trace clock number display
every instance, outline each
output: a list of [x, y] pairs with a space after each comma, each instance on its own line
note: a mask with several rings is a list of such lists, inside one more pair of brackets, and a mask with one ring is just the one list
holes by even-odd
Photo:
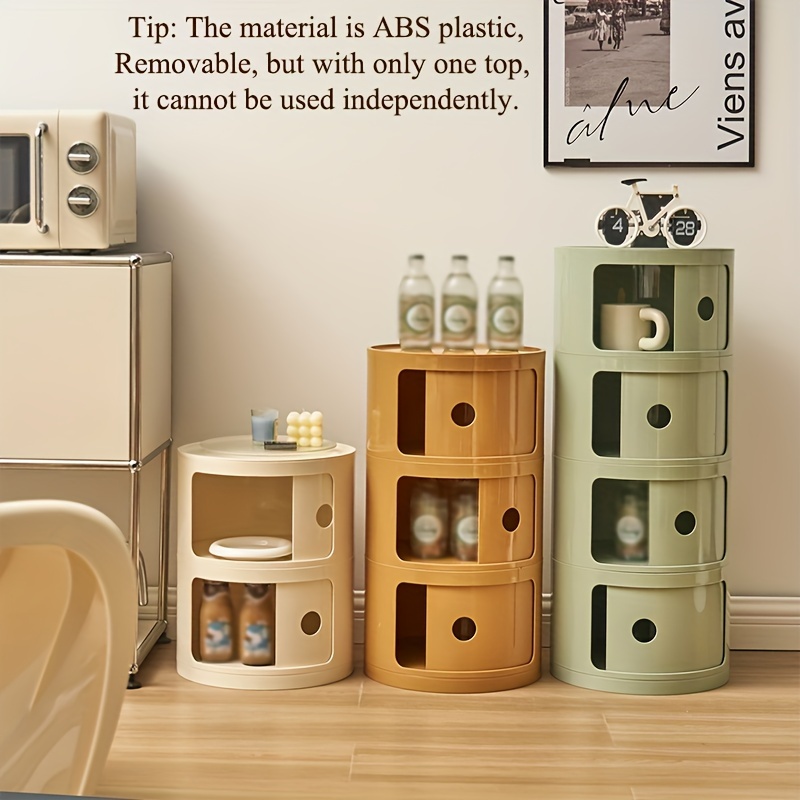
[[688, 208], [674, 215], [670, 218], [669, 225], [669, 232], [674, 242], [680, 246], [688, 247], [693, 244], [700, 234], [701, 228], [701, 222], [697, 214]]
[[615, 246], [619, 246], [624, 244], [628, 238], [630, 222], [628, 212], [623, 208], [612, 208], [605, 212], [599, 222], [599, 227], [602, 238], [610, 245]]

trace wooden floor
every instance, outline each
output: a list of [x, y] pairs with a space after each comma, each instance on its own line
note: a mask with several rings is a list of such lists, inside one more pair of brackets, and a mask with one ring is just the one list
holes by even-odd
[[657, 800], [670, 798], [709, 799], [798, 800], [800, 796], [800, 653], [733, 651], [731, 681], [723, 688], [699, 694], [664, 697], [639, 697], [584, 690], [559, 682], [545, 670], [541, 680], [524, 689], [482, 695], [448, 695], [411, 692], [384, 686], [364, 677], [360, 664], [349, 679], [327, 686], [302, 690], [253, 692], [211, 688], [186, 681], [176, 674], [174, 644], [155, 647], [142, 667], [143, 688], [127, 692], [117, 735], [97, 794], [123, 798], [173, 798], [231, 800], [238, 798], [406, 798], [410, 800], [492, 798], [571, 798]]

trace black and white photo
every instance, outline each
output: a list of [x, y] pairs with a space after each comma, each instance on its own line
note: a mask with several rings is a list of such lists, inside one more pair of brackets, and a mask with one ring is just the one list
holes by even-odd
[[547, 0], [545, 7], [545, 166], [595, 166], [652, 165], [753, 166], [753, 0]]

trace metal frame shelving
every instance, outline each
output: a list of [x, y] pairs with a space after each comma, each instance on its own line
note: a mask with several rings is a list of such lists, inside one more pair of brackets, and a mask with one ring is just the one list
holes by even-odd
[[[128, 388], [127, 451], [114, 458], [25, 457], [19, 454], [0, 456], [0, 469], [106, 471], [127, 472], [129, 476], [127, 540], [139, 581], [137, 627], [137, 638], [131, 661], [129, 687], [133, 688], [139, 685], [135, 676], [143, 660], [158, 641], [167, 641], [167, 587], [171, 469], [170, 460], [172, 440], [170, 431], [171, 313], [171, 253], [98, 255], [50, 255], [0, 254], [0, 276], [3, 267], [40, 268], [56, 267], [62, 269], [90, 267], [127, 269], [129, 273], [127, 288], [129, 295]], [[159, 505], [158, 529], [151, 534], [143, 529], [141, 515], [143, 495], [141, 470], [156, 459], [160, 460]], [[155, 617], [150, 609], [147, 576], [141, 549], [142, 537], [148, 535], [157, 535], [158, 559]], [[143, 381], [161, 381], [157, 401], [148, 398], [148, 403], [159, 407], [147, 411], [155, 413], [156, 421], [148, 420], [147, 443], [143, 431]], [[155, 309], [148, 308], [149, 319], [158, 326], [157, 340], [143, 344], [144, 306], [158, 296]], [[154, 287], [143, 287], [143, 271], [153, 268], [159, 274]], [[14, 391], [27, 392], [27, 386], [14, 386]], [[155, 372], [151, 368], [151, 362], [157, 362]]]

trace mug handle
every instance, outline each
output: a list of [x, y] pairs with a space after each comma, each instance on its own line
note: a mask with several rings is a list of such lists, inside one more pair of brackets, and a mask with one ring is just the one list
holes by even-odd
[[639, 348], [643, 350], [650, 351], [659, 350], [665, 346], [669, 338], [670, 332], [670, 327], [669, 322], [665, 314], [658, 309], [651, 307], [646, 307], [639, 310], [639, 316], [641, 320], [648, 320], [654, 323], [656, 328], [655, 333], [652, 337], [644, 337], [639, 339]]

